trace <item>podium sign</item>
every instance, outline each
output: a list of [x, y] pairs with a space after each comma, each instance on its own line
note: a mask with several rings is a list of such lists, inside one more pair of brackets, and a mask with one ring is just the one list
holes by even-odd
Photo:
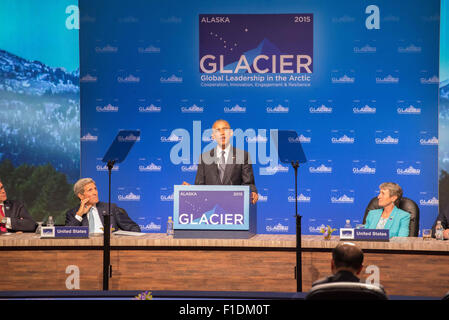
[[255, 234], [257, 225], [255, 214], [255, 206], [250, 205], [250, 193], [249, 186], [215, 185], [174, 185], [174, 238], [248, 238]]

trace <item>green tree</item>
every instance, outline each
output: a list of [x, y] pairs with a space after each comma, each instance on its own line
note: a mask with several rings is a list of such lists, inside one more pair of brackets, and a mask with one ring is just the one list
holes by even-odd
[[14, 169], [14, 167], [12, 163], [9, 159], [7, 159], [0, 163], [0, 178], [4, 184], [9, 184], [11, 175], [13, 173]]
[[6, 159], [0, 163], [0, 177], [7, 191], [8, 198], [23, 202], [33, 218], [37, 221], [45, 221], [50, 215], [54, 217], [56, 224], [63, 225], [65, 222], [65, 212], [69, 209], [76, 206], [79, 202], [73, 193], [73, 185], [67, 182], [67, 178], [65, 174], [56, 171], [54, 167], [50, 164], [39, 166], [31, 166], [25, 163], [15, 169], [10, 159]]

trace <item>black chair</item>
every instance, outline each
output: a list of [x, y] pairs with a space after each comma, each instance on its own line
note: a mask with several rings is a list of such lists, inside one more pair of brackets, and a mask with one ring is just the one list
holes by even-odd
[[[400, 202], [398, 208], [410, 213], [410, 217], [409, 234], [410, 237], [417, 237], [419, 233], [419, 208], [417, 204], [412, 200], [406, 197], [402, 197]], [[368, 213], [371, 210], [379, 209], [383, 208], [378, 205], [378, 197], [373, 197], [366, 208], [363, 220], [363, 224], [365, 224]]]
[[336, 282], [332, 283], [329, 283], [317, 285], [313, 287], [308, 293], [305, 298], [307, 300], [388, 300], [388, 296], [386, 294], [382, 289], [377, 286], [369, 284], [354, 282]]
[[442, 298], [442, 300], [446, 300], [444, 301], [449, 300], [449, 290]]

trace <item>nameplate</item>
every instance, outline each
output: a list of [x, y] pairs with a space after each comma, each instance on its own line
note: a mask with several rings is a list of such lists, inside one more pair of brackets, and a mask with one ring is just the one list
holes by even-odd
[[89, 238], [89, 226], [61, 226], [47, 227], [43, 226], [41, 229], [41, 238]]
[[389, 241], [389, 230], [387, 229], [355, 229], [354, 232], [354, 240], [365, 241]]
[[389, 241], [389, 229], [360, 229], [340, 228], [340, 239], [343, 240], [368, 241]]

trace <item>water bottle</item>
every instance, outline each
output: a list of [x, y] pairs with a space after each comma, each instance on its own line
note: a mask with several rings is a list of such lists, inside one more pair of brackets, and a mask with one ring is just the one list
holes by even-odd
[[54, 225], [54, 221], [52, 216], [49, 216], [47, 220], [47, 221], [46, 225], [50, 227], [53, 227]]
[[169, 236], [173, 236], [174, 234], [173, 221], [171, 216], [168, 217], [167, 228], [167, 235]]
[[37, 234], [41, 234], [41, 231], [43, 222], [41, 221], [40, 221], [36, 223], [38, 224], [38, 225], [35, 232]]
[[444, 231], [442, 224], [441, 226], [441, 221], [437, 221], [437, 224], [435, 230], [435, 238], [438, 240], [442, 240], [444, 239], [443, 235], [443, 231]]
[[351, 223], [350, 225], [350, 221], [351, 220], [347, 219], [345, 224], [344, 227], [345, 228], [352, 228]]

